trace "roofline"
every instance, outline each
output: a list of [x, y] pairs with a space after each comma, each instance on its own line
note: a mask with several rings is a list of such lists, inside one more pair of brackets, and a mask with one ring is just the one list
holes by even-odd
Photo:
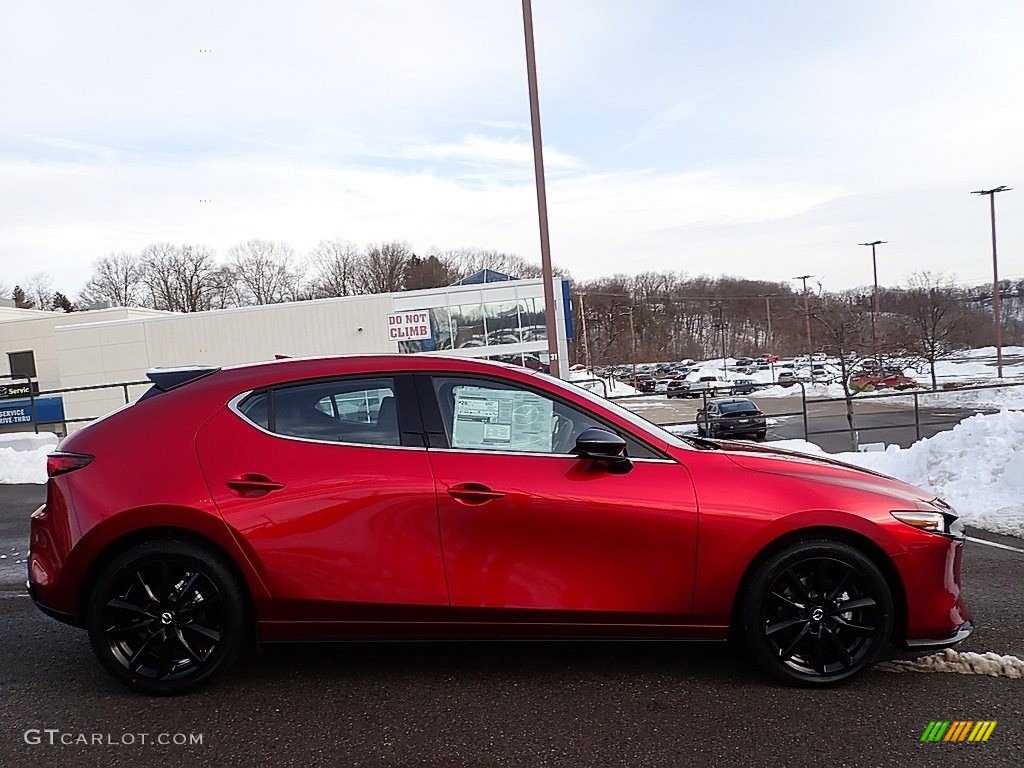
[[[129, 322], [152, 322], [167, 321], [179, 318], [202, 317], [266, 310], [272, 311], [278, 308], [330, 304], [372, 299], [416, 297], [422, 295], [433, 296], [442, 293], [453, 293], [500, 288], [521, 285], [543, 285], [543, 278], [524, 279], [467, 285], [445, 286], [436, 288], [373, 294], [360, 294], [351, 296], [333, 297], [258, 305], [251, 305], [187, 313], [162, 310], [142, 310], [161, 314], [143, 318], [130, 318], [83, 323], [58, 327], [57, 331], [65, 327], [80, 327], [88, 325], [110, 325]], [[565, 279], [555, 276], [557, 280]], [[561, 295], [558, 291], [556, 298]]]

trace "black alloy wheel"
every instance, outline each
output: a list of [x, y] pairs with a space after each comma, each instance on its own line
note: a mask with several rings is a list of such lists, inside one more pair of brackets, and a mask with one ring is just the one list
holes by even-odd
[[156, 541], [136, 547], [117, 558], [97, 581], [89, 605], [88, 626], [93, 650], [106, 669], [127, 686], [148, 693], [171, 694], [191, 690], [234, 661], [248, 635], [244, 593], [236, 575], [213, 554], [188, 542]]
[[889, 641], [893, 623], [893, 604], [890, 588], [876, 564], [857, 549], [839, 542], [816, 540], [794, 545], [768, 559], [754, 574], [742, 604], [743, 633], [748, 645], [762, 668], [777, 678], [791, 684], [817, 686], [840, 683], [850, 679], [874, 662]]

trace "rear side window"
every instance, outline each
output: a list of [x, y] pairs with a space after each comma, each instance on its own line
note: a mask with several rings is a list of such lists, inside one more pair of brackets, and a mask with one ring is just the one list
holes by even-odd
[[269, 405], [270, 395], [266, 392], [260, 392], [249, 397], [240, 404], [239, 411], [249, 420], [265, 429], [270, 429], [269, 416]]
[[238, 412], [255, 424], [283, 436], [330, 442], [391, 446], [400, 446], [400, 434], [395, 395], [395, 382], [390, 378], [343, 379], [277, 388], [250, 396], [239, 405]]

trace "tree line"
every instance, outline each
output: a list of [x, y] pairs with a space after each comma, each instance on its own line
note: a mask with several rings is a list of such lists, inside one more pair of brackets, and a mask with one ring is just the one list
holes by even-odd
[[[831, 292], [809, 285], [807, 295], [790, 283], [664, 271], [576, 280], [562, 269], [555, 272], [570, 281], [576, 334], [570, 345], [570, 361], [596, 365], [638, 361], [701, 359], [721, 356], [790, 355], [812, 351], [896, 354], [933, 362], [962, 348], [993, 343], [992, 286], [962, 287], [943, 274], [916, 273], [906, 286], [879, 288], [879, 310], [873, 319], [871, 289]], [[519, 278], [540, 277], [540, 267], [515, 254], [473, 247], [417, 254], [403, 241], [391, 241], [358, 245], [342, 239], [323, 240], [302, 258], [283, 241], [251, 239], [231, 247], [222, 261], [207, 245], [153, 243], [137, 253], [117, 252], [97, 260], [87, 283], [74, 299], [54, 288], [52, 277], [37, 272], [22, 286], [0, 287], [0, 296], [10, 296], [18, 307], [70, 311], [108, 304], [184, 312], [442, 287], [486, 267]], [[1004, 344], [1024, 344], [1024, 280], [1002, 282]]]

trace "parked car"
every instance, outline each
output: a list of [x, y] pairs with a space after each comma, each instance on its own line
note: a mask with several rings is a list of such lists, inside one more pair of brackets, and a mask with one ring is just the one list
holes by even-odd
[[645, 393], [653, 393], [655, 390], [657, 380], [652, 376], [648, 375], [639, 375], [635, 378], [627, 379], [627, 383], [640, 392]]
[[708, 402], [706, 406], [697, 412], [696, 419], [699, 436], [718, 437], [745, 435], [752, 436], [759, 440], [765, 438], [767, 429], [766, 417], [753, 402], [744, 398], [717, 398]]
[[812, 365], [810, 373], [810, 382], [827, 384], [833, 382], [835, 377], [831, 371], [824, 365]]
[[827, 361], [827, 357], [826, 353], [822, 352], [816, 352], [811, 355], [811, 363], [823, 363]]
[[[141, 399], [73, 433], [47, 459], [46, 503], [32, 514], [28, 566], [30, 596], [47, 615], [86, 629], [98, 661], [116, 679], [138, 691], [173, 695], [195, 688], [228, 669], [253, 639], [488, 637], [740, 638], [766, 673], [792, 684], [821, 687], [848, 680], [873, 664], [889, 643], [918, 651], [954, 645], [973, 631], [959, 582], [964, 530], [955, 511], [928, 491], [835, 461], [744, 443], [679, 437], [580, 387], [518, 367], [476, 360], [411, 354], [290, 359], [226, 368], [168, 369], [147, 374], [154, 384]], [[357, 415], [335, 409], [337, 401], [373, 403]]]
[[784, 387], [789, 387], [794, 385], [798, 382], [796, 374], [792, 371], [781, 371], [777, 376], [777, 384]]
[[735, 379], [731, 382], [731, 386], [730, 390], [732, 394], [749, 394], [755, 392], [759, 387], [758, 383], [751, 379]]
[[743, 357], [735, 359], [734, 363], [734, 367], [739, 368], [744, 368], [753, 365], [755, 361], [749, 357]]
[[667, 397], [684, 397], [697, 398], [705, 395], [712, 396], [718, 393], [727, 391], [731, 386], [730, 382], [713, 375], [704, 375], [692, 381], [682, 381], [678, 387], [670, 387], [667, 392]]
[[850, 388], [856, 391], [871, 391], [877, 389], [891, 388], [899, 390], [910, 389], [919, 386], [916, 380], [905, 375], [900, 368], [886, 368], [873, 373], [861, 372], [850, 377]]
[[654, 392], [657, 393], [665, 393], [668, 391], [669, 385], [681, 377], [672, 376], [661, 378], [656, 380]]

